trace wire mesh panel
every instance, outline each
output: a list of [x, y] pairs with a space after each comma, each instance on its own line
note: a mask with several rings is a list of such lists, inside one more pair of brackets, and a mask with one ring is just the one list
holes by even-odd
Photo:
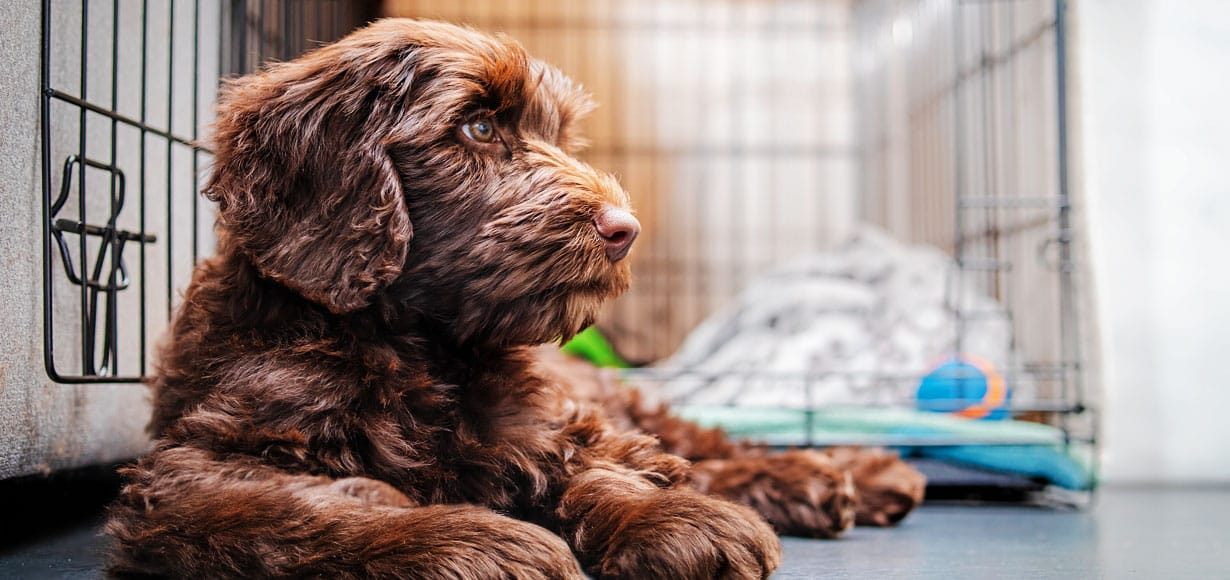
[[[633, 255], [634, 288], [609, 308], [600, 323], [625, 356], [639, 363], [685, 360], [768, 297], [797, 292], [839, 314], [843, 292], [819, 296], [861, 276], [884, 287], [858, 251], [887, 239], [929, 246], [900, 252], [899, 270], [942, 278], [937, 312], [916, 312], [919, 301], [888, 309], [880, 298], [850, 309], [879, 312], [875, 340], [894, 341], [903, 325], [930, 318], [945, 353], [978, 353], [988, 336], [1000, 346], [993, 363], [1018, 393], [1004, 405], [1012, 416], [1059, 425], [1059, 443], [1094, 442], [1083, 378], [1071, 196], [1067, 184], [1064, 2], [1060, 0], [703, 0], [497, 1], [391, 0], [378, 3], [258, 0], [80, 3], [44, 1], [43, 142], [46, 352], [48, 375], [63, 381], [137, 381], [147, 370], [149, 340], [169, 319], [196, 259], [212, 248], [212, 211], [195, 195], [208, 170], [209, 152], [200, 144], [220, 78], [249, 72], [338, 37], [378, 14], [441, 18], [507, 34], [587, 86], [603, 106], [583, 126], [593, 145], [582, 154], [592, 165], [616, 173], [631, 195], [645, 230]], [[865, 406], [910, 405], [921, 376], [916, 366], [882, 364], [893, 352], [860, 358], [877, 343], [818, 352], [794, 349], [803, 364], [786, 371], [745, 358], [735, 365], [668, 365], [629, 372], [627, 376], [677, 394], [703, 390], [732, 405], [749, 401], [804, 417], [808, 444], [853, 442], [908, 445], [1017, 444], [1029, 441], [981, 436], [844, 441], [814, 435], [814, 415], [837, 390], [855, 394]], [[796, 312], [764, 317], [766, 325], [815, 339]], [[834, 271], [829, 253], [837, 246], [849, 251], [850, 269]], [[889, 233], [844, 243], [866, 221]], [[838, 318], [814, 318], [825, 332], [843, 332]], [[754, 354], [767, 347], [752, 337], [737, 348]], [[830, 275], [823, 287], [806, 278], [819, 269]], [[898, 295], [926, 294], [906, 279]], [[838, 359], [869, 364], [839, 366]]]
[[341, 37], [378, 15], [378, 2], [357, 0], [227, 0], [221, 19], [221, 62], [224, 76], [242, 75], [256, 70], [265, 62], [290, 60], [311, 49]]
[[643, 228], [632, 255], [634, 286], [607, 311], [601, 325], [629, 359], [644, 363], [667, 357], [699, 322], [734, 296], [754, 276], [789, 258], [826, 247], [843, 238], [854, 221], [858, 153], [853, 132], [854, 108], [849, 87], [850, 14], [846, 2], [803, 0], [756, 2], [744, 0], [598, 1], [537, 0], [493, 1], [393, 0], [384, 3], [387, 15], [435, 18], [508, 34], [534, 55], [559, 67], [593, 93], [600, 106], [581, 127], [592, 145], [580, 155], [596, 167], [615, 173], [630, 195]]
[[216, 34], [217, 5], [186, 2], [62, 2], [46, 0], [42, 12], [42, 168], [44, 224], [44, 293], [45, 367], [51, 379], [64, 382], [122, 382], [139, 380], [145, 371], [152, 330], [162, 327], [174, 304], [174, 288], [181, 286], [199, 253], [210, 244], [208, 230], [199, 226], [200, 205], [195, 195], [194, 178], [204, 155], [195, 142], [217, 80], [204, 75], [216, 61], [202, 47], [217, 47], [216, 41], [202, 43], [202, 35]]
[[[904, 262], [920, 256], [940, 274], [944, 351], [959, 354], [978, 351], [979, 336], [1002, 341], [993, 366], [1016, 391], [1007, 411], [1015, 417], [1061, 425], [1055, 443], [1094, 440], [1090, 421], [1068, 422], [1087, 410], [1082, 378], [1070, 197], [1067, 190], [1063, 3], [1054, 0], [670, 1], [568, 2], [552, 0], [489, 1], [387, 0], [388, 15], [437, 18], [509, 34], [535, 55], [559, 66], [593, 92], [601, 106], [583, 127], [593, 146], [581, 154], [595, 166], [618, 173], [645, 227], [633, 256], [634, 288], [608, 310], [600, 326], [635, 363], [667, 360], [667, 368], [637, 369], [626, 376], [673, 389], [682, 375], [671, 363], [690, 354], [684, 338], [711, 337], [734, 326], [721, 323], [757, 306], [755, 287], [799, 288], [799, 267], [780, 267], [838, 246], [862, 222], [877, 225], [902, 244], [925, 244], [947, 254], [910, 249]], [[689, 366], [685, 388], [732, 394], [728, 400], [754, 400], [756, 392], [791, 392], [789, 401], [761, 397], [766, 406], [803, 409], [807, 421], [837, 384], [867, 396], [867, 405], [911, 405], [922, 374], [868, 365], [856, 371], [826, 367], [823, 361], [796, 373], [746, 366]], [[954, 437], [930, 441], [897, 438], [864, 443], [957, 445]], [[1026, 441], [973, 437], [965, 443], [1014, 444]], [[808, 437], [809, 444], [851, 442]], [[891, 338], [892, 323], [876, 330]]]
[[59, 382], [135, 382], [146, 374], [153, 341], [170, 318], [197, 259], [213, 249], [212, 208], [196, 194], [207, 177], [210, 155], [202, 140], [210, 120], [220, 78], [251, 71], [269, 58], [287, 59], [320, 43], [333, 40], [367, 20], [373, 12], [369, 3], [322, 0], [298, 2], [199, 0], [84, 1], [44, 0], [42, 7], [41, 135], [44, 232], [44, 358], [48, 377]]
[[[857, 63], [861, 132], [865, 139], [861, 197], [865, 216], [905, 239], [932, 244], [951, 252], [957, 264], [949, 298], [959, 326], [969, 329], [1006, 317], [1011, 326], [1011, 358], [1004, 366], [1011, 382], [1027, 386], [1037, 398], [1016, 408], [1021, 415], [1076, 428], [1067, 421], [1086, 412], [1089, 400], [1084, 387], [1074, 244], [1078, 242], [1068, 181], [1065, 1], [1060, 0], [942, 1], [902, 2], [874, 0], [858, 4], [855, 17], [862, 45]], [[966, 296], [971, 293], [992, 297], [1003, 310], [992, 314], [969, 306]], [[1083, 420], [1077, 440], [1093, 441], [1093, 424]], [[963, 351], [960, 330], [953, 351]]]

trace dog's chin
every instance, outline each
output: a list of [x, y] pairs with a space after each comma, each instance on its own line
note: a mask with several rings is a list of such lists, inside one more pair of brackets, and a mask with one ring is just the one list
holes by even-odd
[[631, 269], [627, 260], [613, 264], [606, 272], [587, 280], [572, 282], [561, 284], [565, 294], [581, 299], [592, 299], [601, 304], [617, 298], [629, 289], [631, 282]]
[[567, 292], [555, 301], [552, 308], [559, 313], [558, 318], [562, 324], [540, 342], [547, 342], [559, 339], [566, 341], [596, 322], [603, 306], [620, 295], [628, 289], [630, 281], [630, 275], [626, 266], [621, 268], [620, 274], [600, 283], [583, 285]]
[[539, 344], [561, 340], [566, 341], [596, 322], [603, 306], [628, 288], [628, 275], [605, 280], [571, 285], [562, 291], [545, 295], [537, 301], [541, 318], [544, 324], [536, 328], [534, 332], [524, 338], [525, 344]]
[[604, 275], [593, 279], [573, 280], [545, 286], [541, 291], [504, 302], [473, 300], [470, 305], [483, 305], [480, 310], [463, 311], [459, 319], [471, 324], [455, 324], [455, 328], [472, 330], [457, 337], [458, 342], [499, 347], [528, 346], [569, 339], [595, 322], [603, 306], [629, 288], [630, 272], [626, 265], [618, 265]]

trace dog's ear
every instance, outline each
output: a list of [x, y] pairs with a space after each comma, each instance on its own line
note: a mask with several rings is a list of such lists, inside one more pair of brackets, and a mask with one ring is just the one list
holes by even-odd
[[249, 258], [262, 275], [284, 285], [335, 313], [353, 312], [369, 304], [376, 293], [401, 273], [412, 231], [399, 176], [384, 141], [408, 93], [412, 72], [404, 53], [374, 58], [368, 50], [359, 60], [345, 45], [325, 47], [296, 61], [274, 65], [260, 73], [232, 81], [222, 92], [214, 133], [215, 163], [204, 195], [219, 204], [219, 221], [225, 237]]

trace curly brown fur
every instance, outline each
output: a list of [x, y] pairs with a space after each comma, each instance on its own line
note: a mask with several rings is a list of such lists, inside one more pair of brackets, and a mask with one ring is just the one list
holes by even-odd
[[[591, 322], [602, 303], [628, 287], [628, 261], [610, 257], [593, 221], [604, 206], [626, 208], [627, 198], [614, 179], [574, 159], [574, 121], [591, 106], [578, 87], [507, 39], [435, 22], [387, 19], [333, 44], [227, 85], [222, 96], [214, 135], [215, 165], [204, 195], [219, 203], [218, 256], [198, 266], [161, 352], [153, 385], [155, 450], [124, 472], [128, 481], [105, 526], [116, 542], [111, 571], [184, 577], [257, 576], [464, 578], [572, 578], [584, 571], [603, 577], [754, 578], [767, 576], [779, 563], [779, 544], [770, 526], [745, 507], [692, 490], [686, 460], [663, 451], [656, 438], [612, 423], [597, 404], [570, 396], [567, 384], [537, 370], [535, 344], [571, 335]], [[490, 123], [499, 139], [480, 140], [466, 127], [477, 118]]]
[[696, 462], [691, 473], [694, 487], [706, 493], [728, 498], [754, 508], [782, 534], [827, 538], [835, 537], [848, 530], [855, 522], [856, 489], [850, 473], [839, 468], [824, 455], [810, 450], [792, 450], [781, 453], [757, 455], [745, 454], [729, 459], [713, 459]]
[[891, 526], [897, 524], [923, 501], [927, 478], [898, 458], [897, 454], [878, 449], [867, 449], [843, 447], [825, 450], [825, 454], [831, 458], [837, 466], [849, 472], [856, 483], [858, 494], [856, 505], [856, 521], [857, 525], [880, 526]]

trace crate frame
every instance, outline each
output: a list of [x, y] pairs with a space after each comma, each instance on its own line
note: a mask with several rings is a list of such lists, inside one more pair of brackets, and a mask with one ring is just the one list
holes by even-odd
[[[171, 151], [190, 150], [194, 185], [200, 182], [210, 151], [199, 140], [200, 25], [202, 0], [179, 0], [180, 10], [193, 10], [192, 102], [178, 105], [192, 107], [192, 128], [188, 133], [174, 131], [174, 72], [168, 69], [166, 123], [148, 117], [148, 92], [149, 1], [141, 1], [141, 113], [136, 118], [118, 113], [116, 98], [119, 17], [112, 17], [111, 102], [87, 99], [89, 0], [81, 1], [81, 92], [77, 95], [53, 85], [50, 64], [53, 51], [51, 31], [53, 0], [43, 0], [40, 95], [42, 165], [44, 366], [50, 380], [61, 383], [119, 383], [144, 381], [147, 373], [147, 298], [150, 292], [165, 292], [168, 322], [173, 310], [175, 260], [168, 250], [166, 285], [160, 289], [146, 288], [147, 245], [176, 240], [171, 213], [183, 209], [171, 180]], [[981, 54], [972, 69], [959, 71], [952, 94], [953, 158], [952, 254], [960, 276], [979, 276], [1013, 267], [1010, 263], [977, 252], [980, 241], [966, 231], [972, 213], [993, 211], [1042, 210], [1055, 231], [1037, 253], [1054, 267], [1058, 282], [1058, 360], [1052, 365], [1026, 365], [1020, 370], [1054, 377], [1060, 389], [1054, 400], [1012, 407], [1013, 414], [1042, 413], [1061, 429], [1063, 446], [1089, 445], [1096, 465], [1098, 417], [1087, 388], [1079, 294], [1079, 236], [1072, 193], [1069, 112], [1068, 0], [1039, 0], [1050, 3], [1054, 18], [1039, 27], [1039, 38], [1048, 36], [1054, 44], [1055, 172], [1056, 196], [992, 196], [971, 186], [964, 177], [977, 161], [968, 156], [970, 127], [979, 122], [961, 84], [982, 81], [993, 67], [1010, 60], [1021, 47], [1012, 46], [1006, 54]], [[219, 79], [256, 70], [270, 59], [287, 60], [321, 42], [337, 38], [376, 13], [371, 4], [350, 5], [337, 0], [219, 0]], [[621, 164], [648, 162], [662, 153], [683, 157], [817, 155], [847, 154], [821, 145], [795, 150], [785, 146], [714, 147], [672, 151], [618, 144], [594, 147], [587, 155], [617, 160]], [[80, 287], [77, 313], [82, 331], [77, 339], [83, 366], [77, 371], [56, 367], [55, 351], [57, 324], [53, 265], [58, 258], [65, 266], [71, 283]], [[128, 266], [121, 252], [137, 244], [140, 356], [137, 372], [119, 373], [118, 321], [114, 305], [117, 294], [127, 289]], [[56, 160], [52, 158], [53, 102], [75, 108], [80, 126], [77, 150], [64, 161], [56, 188]], [[515, 25], [533, 30], [614, 31], [669, 26], [652, 22], [531, 18]], [[973, 444], [978, 441], [882, 439], [822, 441], [813, 433], [816, 408], [810, 386], [804, 388], [805, 446], [845, 443], [892, 445], [936, 445]], [[953, 0], [953, 63], [964, 63], [970, 58], [962, 35], [967, 23], [966, 7], [1017, 3], [1024, 0]], [[86, 212], [87, 187], [88, 171], [110, 172], [110, 213], [101, 223]], [[116, 130], [120, 125], [139, 131], [140, 157], [135, 181], [116, 162]], [[107, 161], [89, 157], [86, 117], [103, 118], [110, 126], [111, 147]], [[146, 140], [165, 143], [168, 166], [166, 184], [146, 183]], [[676, 262], [667, 243], [663, 253], [649, 262], [649, 284], [669, 290]], [[146, 228], [145, 201], [161, 187], [166, 198], [167, 230], [155, 232]], [[680, 376], [678, 372], [643, 367], [622, 373], [629, 382], [653, 383]], [[207, 249], [198, 238], [201, 204], [192, 191], [192, 263]], [[133, 189], [140, 227], [130, 232], [116, 226], [117, 215], [135, 210], [124, 201]], [[805, 373], [779, 377], [810, 385], [835, 373]], [[74, 220], [58, 214], [75, 187], [79, 212]], [[461, 18], [482, 26], [506, 26], [498, 19], [468, 18], [469, 3], [463, 3]], [[736, 19], [721, 26], [748, 28], [747, 34], [772, 36], [774, 28], [757, 29]], [[961, 327], [974, 315], [958, 309], [957, 352], [961, 352]], [[175, 36], [176, 0], [169, 0], [169, 36]], [[746, 278], [743, 266], [733, 261], [726, 274], [737, 279]], [[102, 240], [92, 262], [88, 236]], [[67, 235], [78, 235], [75, 259]], [[121, 1], [111, 0], [112, 15], [119, 13]], [[854, 153], [866, 162], [867, 148]], [[882, 377], [887, 380], [908, 380], [915, 377]]]

